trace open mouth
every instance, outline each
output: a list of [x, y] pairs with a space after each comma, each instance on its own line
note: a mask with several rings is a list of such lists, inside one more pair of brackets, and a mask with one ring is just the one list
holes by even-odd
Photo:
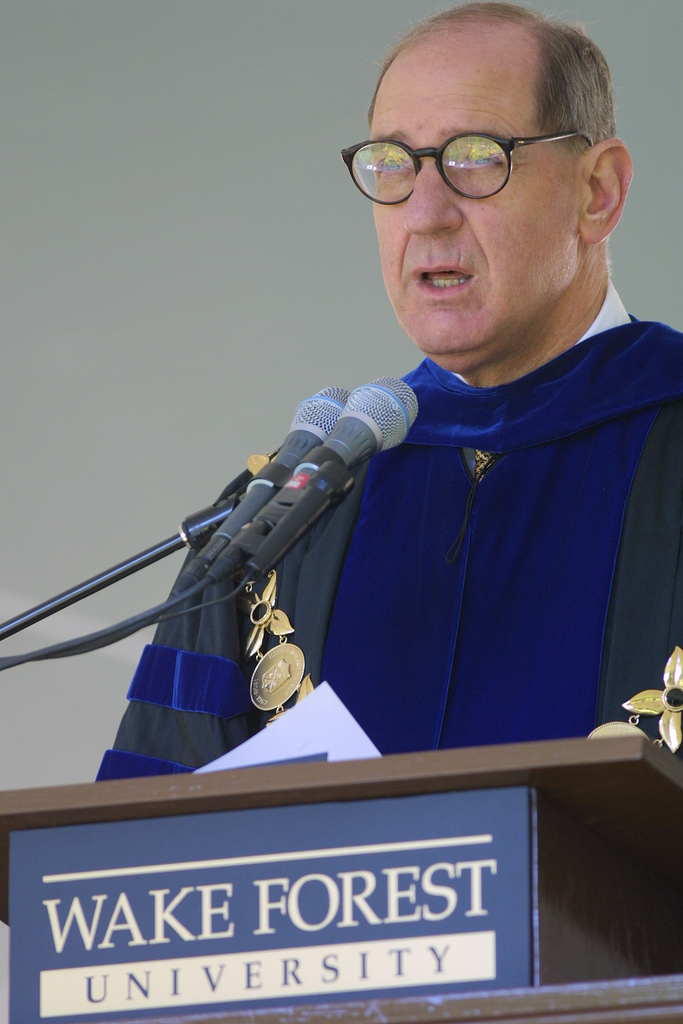
[[422, 273], [422, 280], [436, 287], [445, 289], [461, 285], [471, 279], [471, 275], [466, 275], [458, 271], [439, 271], [437, 272], [426, 272]]

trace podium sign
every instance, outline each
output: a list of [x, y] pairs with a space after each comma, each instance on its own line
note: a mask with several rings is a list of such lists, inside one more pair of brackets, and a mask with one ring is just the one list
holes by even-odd
[[531, 792], [526, 786], [241, 810], [19, 831], [10, 835], [11, 1020], [23, 1022], [167, 1017], [193, 1009], [246, 1008], [364, 998], [529, 986], [532, 981]]

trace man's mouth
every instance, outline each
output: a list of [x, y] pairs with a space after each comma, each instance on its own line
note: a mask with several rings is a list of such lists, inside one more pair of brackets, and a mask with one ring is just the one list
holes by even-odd
[[466, 275], [461, 272], [455, 271], [441, 271], [433, 273], [425, 272], [422, 275], [422, 280], [428, 282], [432, 285], [439, 288], [448, 288], [463, 284], [470, 279], [470, 275]]

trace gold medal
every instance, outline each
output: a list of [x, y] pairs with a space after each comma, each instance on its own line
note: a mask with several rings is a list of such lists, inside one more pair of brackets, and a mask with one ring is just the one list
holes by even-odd
[[637, 734], [649, 739], [644, 731], [634, 724], [627, 722], [621, 722], [615, 721], [602, 724], [595, 728], [586, 738], [590, 739], [608, 737], [619, 737]]
[[304, 654], [297, 645], [284, 642], [267, 652], [256, 666], [252, 675], [250, 691], [252, 701], [260, 710], [271, 711], [282, 707], [298, 689], [304, 675]]
[[[286, 614], [275, 607], [276, 589], [276, 574], [274, 570], [269, 573], [268, 580], [260, 597], [252, 591], [251, 583], [246, 588], [250, 603], [250, 618], [252, 626], [246, 645], [246, 658], [256, 655], [257, 663], [251, 678], [250, 694], [253, 704], [261, 710], [277, 712], [267, 724], [273, 721], [283, 713], [285, 703], [298, 691], [300, 700], [309, 694], [313, 688], [309, 675], [304, 679], [305, 657], [299, 646], [287, 642], [287, 638], [294, 630]], [[279, 637], [279, 645], [265, 654], [261, 653], [266, 632]]]

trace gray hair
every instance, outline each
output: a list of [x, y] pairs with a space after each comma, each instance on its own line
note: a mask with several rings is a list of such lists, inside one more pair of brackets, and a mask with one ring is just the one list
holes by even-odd
[[539, 131], [549, 134], [579, 130], [587, 133], [595, 143], [616, 135], [614, 95], [609, 67], [600, 49], [586, 34], [582, 26], [553, 21], [530, 9], [513, 3], [484, 0], [463, 4], [437, 14], [423, 21], [400, 39], [384, 59], [368, 113], [368, 121], [371, 125], [378, 91], [386, 71], [400, 53], [424, 38], [466, 25], [508, 23], [525, 27], [538, 44], [540, 55], [540, 68], [535, 90]]

